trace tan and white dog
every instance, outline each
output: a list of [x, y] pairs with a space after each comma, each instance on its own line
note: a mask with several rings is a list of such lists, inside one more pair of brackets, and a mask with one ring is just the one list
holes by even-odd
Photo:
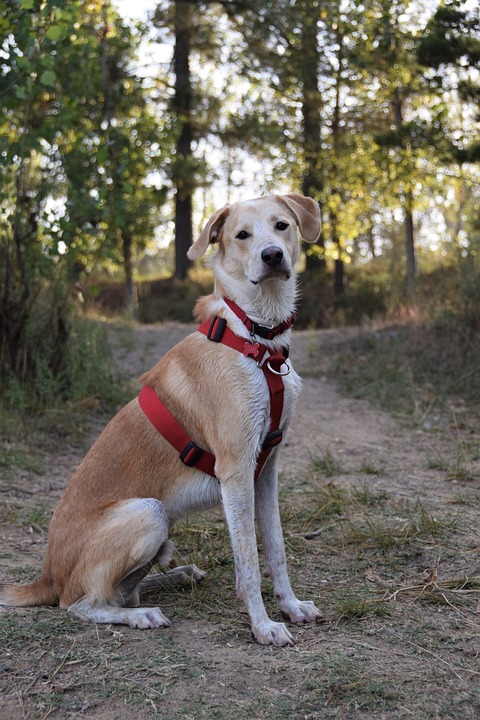
[[[293, 623], [314, 622], [322, 616], [312, 601], [297, 600], [289, 582], [278, 504], [277, 479], [277, 447], [272, 450], [256, 480], [257, 461], [270, 426], [270, 394], [264, 370], [252, 357], [222, 343], [212, 342], [202, 332], [194, 332], [168, 352], [141, 380], [151, 388], [198, 446], [215, 456], [214, 477], [181, 461], [177, 450], [160, 434], [142, 410], [138, 398], [131, 401], [107, 425], [71, 479], [51, 520], [44, 570], [39, 580], [26, 586], [0, 585], [0, 604], [10, 606], [59, 605], [75, 615], [99, 623], [116, 623], [144, 629], [171, 625], [159, 608], [139, 607], [139, 592], [145, 584], [161, 586], [165, 578], [201, 580], [205, 575], [192, 565], [144, 578], [153, 566], [170, 560], [169, 526], [186, 514], [223, 503], [235, 560], [237, 593], [247, 606], [254, 638], [263, 645], [293, 645], [293, 637], [284, 624], [269, 619], [263, 603], [255, 530], [256, 519], [263, 543], [267, 575], [271, 577], [281, 612]], [[255, 334], [256, 327], [276, 327], [292, 315], [296, 297], [297, 227], [307, 243], [315, 241], [321, 228], [317, 202], [299, 195], [265, 196], [227, 206], [215, 213], [188, 253], [192, 260], [202, 257], [212, 242], [219, 246], [211, 261], [216, 279], [214, 293], [198, 301], [196, 312], [201, 321], [216, 315], [244, 343], [259, 343], [272, 356], [288, 345], [291, 331], [287, 322], [284, 331], [268, 340]], [[284, 433], [290, 423], [301, 381], [288, 362], [283, 368], [284, 398], [279, 429]], [[231, 299], [256, 325], [248, 327], [224, 300]]]

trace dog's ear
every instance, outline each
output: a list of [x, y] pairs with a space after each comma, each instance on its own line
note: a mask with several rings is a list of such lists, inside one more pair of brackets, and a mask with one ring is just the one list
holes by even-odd
[[287, 206], [290, 212], [293, 216], [299, 228], [301, 236], [308, 242], [312, 243], [316, 241], [320, 233], [321, 225], [319, 204], [311, 198], [296, 194], [286, 194], [288, 195], [277, 196], [280, 201]]
[[216, 211], [209, 220], [198, 238], [190, 248], [187, 253], [188, 258], [192, 260], [196, 260], [203, 256], [211, 243], [217, 242], [218, 236], [229, 212], [229, 205], [225, 205], [222, 209]]

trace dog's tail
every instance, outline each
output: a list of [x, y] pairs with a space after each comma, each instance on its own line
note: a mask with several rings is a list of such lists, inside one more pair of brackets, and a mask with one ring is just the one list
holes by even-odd
[[17, 585], [6, 583], [0, 583], [0, 606], [20, 607], [24, 606], [41, 605], [58, 605], [58, 598], [50, 581], [43, 577], [38, 580], [28, 585]]

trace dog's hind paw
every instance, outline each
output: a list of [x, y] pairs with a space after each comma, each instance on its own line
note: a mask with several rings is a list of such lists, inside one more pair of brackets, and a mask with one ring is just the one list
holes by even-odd
[[200, 582], [204, 580], [207, 574], [194, 565], [187, 565], [185, 566], [179, 566], [168, 571], [167, 576], [171, 579], [173, 583], [180, 585], [190, 585], [194, 582]]
[[193, 565], [188, 565], [174, 568], [165, 573], [157, 573], [146, 577], [140, 582], [139, 589], [141, 593], [155, 592], [163, 588], [169, 589], [178, 586], [191, 586], [196, 583], [203, 581], [207, 574]]
[[296, 599], [293, 601], [281, 603], [281, 611], [293, 624], [300, 624], [314, 622], [323, 620], [325, 615], [318, 609], [312, 601], [301, 601]]
[[252, 636], [260, 645], [288, 646], [293, 646], [295, 643], [293, 637], [284, 624], [271, 621], [262, 624], [252, 629]]
[[127, 619], [128, 623], [131, 627], [142, 629], [150, 629], [162, 627], [170, 627], [171, 623], [161, 611], [160, 609], [155, 607], [149, 608], [140, 607], [128, 611]]

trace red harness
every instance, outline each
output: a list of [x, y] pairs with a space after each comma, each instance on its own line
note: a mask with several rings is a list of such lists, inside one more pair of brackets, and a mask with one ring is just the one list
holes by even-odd
[[[282, 373], [281, 368], [288, 356], [288, 347], [263, 359], [269, 349], [264, 345], [236, 335], [230, 330], [225, 319], [215, 316], [210, 320], [204, 321], [197, 330], [205, 335], [210, 341], [227, 345], [255, 361], [264, 373], [269, 389], [271, 422], [257, 461], [255, 479], [258, 477], [272, 449], [282, 441], [282, 433], [280, 426], [284, 397], [284, 386], [282, 376], [289, 373]], [[188, 466], [197, 468], [215, 478], [215, 456], [194, 443], [184, 429], [165, 406], [151, 387], [145, 386], [140, 393], [138, 400], [143, 412], [158, 431], [179, 453], [180, 460]], [[225, 302], [242, 321], [252, 334], [270, 339], [290, 328], [295, 319], [295, 314], [274, 328], [267, 328], [251, 321], [239, 307], [230, 300], [225, 298]]]

